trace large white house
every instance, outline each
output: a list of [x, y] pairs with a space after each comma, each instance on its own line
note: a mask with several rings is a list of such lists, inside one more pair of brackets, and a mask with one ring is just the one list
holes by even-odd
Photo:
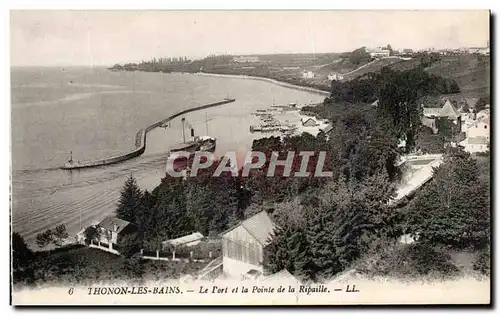
[[373, 58], [386, 58], [390, 56], [390, 50], [380, 47], [377, 47], [373, 48], [365, 48], [365, 51], [370, 54], [370, 57]]
[[470, 138], [479, 137], [483, 137], [487, 139], [489, 142], [491, 130], [490, 129], [490, 122], [489, 117], [484, 117], [477, 119], [475, 122], [470, 125], [466, 132], [466, 136]]

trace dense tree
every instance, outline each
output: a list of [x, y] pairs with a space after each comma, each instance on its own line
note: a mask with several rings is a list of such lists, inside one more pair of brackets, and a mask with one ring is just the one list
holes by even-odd
[[142, 193], [141, 192], [134, 177], [131, 174], [127, 179], [122, 189], [116, 212], [116, 217], [124, 220], [130, 222], [136, 222], [136, 212], [141, 206]]
[[356, 65], [360, 65], [360, 64], [369, 62], [371, 59], [371, 58], [370, 54], [366, 52], [366, 48], [365, 47], [361, 47], [351, 52], [350, 57], [349, 55], [349, 60], [352, 64]]
[[425, 154], [429, 154], [444, 153], [445, 149], [445, 138], [441, 133], [435, 134], [431, 128], [422, 125], [418, 133], [415, 148], [415, 150]]
[[439, 117], [441, 118], [436, 118], [435, 123], [436, 121], [436, 127], [438, 130], [438, 134], [443, 138], [445, 142], [456, 142], [458, 138], [459, 133], [461, 132], [460, 127], [460, 125], [457, 125], [453, 123], [453, 122], [446, 118], [443, 118]]
[[285, 269], [296, 276], [304, 280], [315, 279], [317, 271], [311, 255], [309, 251], [309, 245], [306, 233], [303, 227], [287, 222], [287, 226], [276, 228], [272, 241], [265, 249], [266, 257], [265, 262], [267, 263], [266, 268], [273, 273], [278, 272]]
[[443, 164], [435, 172], [432, 182], [420, 191], [410, 205], [408, 218], [414, 234], [418, 236], [421, 242], [429, 242], [433, 244], [444, 244], [460, 248], [469, 246], [480, 248], [487, 246], [489, 239], [489, 225], [490, 211], [488, 187], [488, 183], [480, 179], [478, 166], [476, 162], [469, 154], [457, 149], [450, 149]]
[[40, 233], [36, 236], [36, 241], [37, 245], [41, 248], [43, 248], [50, 244], [52, 241], [53, 243], [53, 234], [52, 230], [48, 229], [44, 232]]
[[333, 203], [328, 207], [322, 207], [317, 209], [309, 218], [306, 234], [308, 249], [308, 256], [312, 259], [314, 273], [313, 274], [313, 278], [327, 278], [337, 273], [342, 270], [339, 260], [337, 249], [338, 247], [336, 229], [338, 226], [336, 223], [339, 213], [337, 204]]
[[129, 258], [138, 253], [142, 247], [143, 243], [143, 240], [139, 234], [140, 233], [130, 233], [132, 234], [127, 234], [123, 236], [118, 239], [118, 249], [119, 251], [124, 257]]
[[101, 233], [99, 228], [93, 226], [89, 226], [85, 229], [84, 233], [86, 240], [91, 241], [97, 241], [100, 239], [100, 235]]
[[19, 233], [15, 232], [12, 235], [12, 261], [14, 270], [18, 270], [23, 268], [28, 265], [34, 256], [33, 252], [31, 250], [27, 245], [25, 241]]
[[189, 227], [187, 227], [188, 219], [186, 215], [186, 201], [184, 193], [184, 187], [182, 179], [173, 178], [169, 181], [164, 180], [160, 186], [158, 193], [158, 200], [152, 210], [148, 228], [147, 235], [157, 238], [163, 238], [163, 241], [174, 237], [189, 231]]
[[63, 224], [56, 226], [56, 227], [53, 233], [53, 241], [56, 246], [61, 246], [63, 245], [64, 241], [66, 241], [69, 236], [69, 235], [64, 224]]
[[410, 71], [395, 73], [389, 69], [383, 68], [381, 74], [383, 78], [385, 78], [378, 92], [379, 98], [379, 105], [377, 108], [377, 113], [380, 119], [387, 120], [393, 125], [398, 139], [404, 138], [406, 141], [406, 150], [411, 150], [415, 144], [415, 139], [421, 123], [422, 108], [416, 101], [422, 96], [418, 86], [425, 81], [426, 72]]
[[391, 57], [394, 53], [393, 48], [392, 48], [390, 44], [389, 43], [386, 47], [387, 50], [389, 50]]
[[208, 235], [210, 230], [209, 221], [213, 216], [217, 206], [215, 202], [215, 195], [208, 185], [198, 184], [194, 181], [193, 181], [188, 184], [186, 195], [186, 212], [193, 230], [200, 232], [204, 235]]

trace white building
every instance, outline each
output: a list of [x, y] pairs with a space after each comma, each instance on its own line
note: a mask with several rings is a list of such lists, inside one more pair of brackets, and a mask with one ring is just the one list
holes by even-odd
[[310, 71], [304, 71], [303, 74], [303, 78], [314, 78], [315, 76], [314, 72]]
[[333, 81], [338, 81], [343, 80], [344, 77], [342, 75], [335, 73], [328, 75], [328, 80]]
[[488, 108], [483, 110], [482, 110], [476, 114], [476, 119], [479, 120], [483, 119], [484, 118], [488, 118], [489, 121], [490, 114], [490, 110]]
[[367, 53], [369, 53], [371, 58], [386, 58], [390, 56], [390, 51], [387, 49], [381, 47], [377, 47], [375, 48], [367, 48], [365, 49]]
[[233, 57], [233, 62], [242, 63], [254, 63], [259, 62], [259, 57], [257, 56], [237, 56]]
[[491, 130], [490, 129], [490, 124], [489, 117], [483, 117], [479, 119], [478, 119], [472, 124], [469, 127], [466, 132], [466, 136], [469, 138], [482, 137], [486, 138], [489, 142]]
[[485, 152], [489, 150], [489, 140], [485, 137], [474, 137], [470, 138], [468, 137], [463, 141], [459, 143], [463, 148], [464, 146], [464, 150], [470, 153], [472, 153]]
[[195, 232], [178, 238], [172, 239], [162, 242], [163, 247], [170, 246], [175, 248], [176, 247], [184, 246], [187, 247], [193, 246], [199, 244], [204, 238], [203, 234], [199, 232]]
[[302, 126], [310, 127], [314, 127], [318, 125], [316, 121], [312, 118], [308, 118], [304, 119], [301, 119]]

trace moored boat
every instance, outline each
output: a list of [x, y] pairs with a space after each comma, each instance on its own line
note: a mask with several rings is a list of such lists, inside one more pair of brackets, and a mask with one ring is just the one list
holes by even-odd
[[201, 151], [214, 152], [216, 147], [216, 138], [208, 136], [202, 136], [198, 138], [199, 146], [199, 151]]

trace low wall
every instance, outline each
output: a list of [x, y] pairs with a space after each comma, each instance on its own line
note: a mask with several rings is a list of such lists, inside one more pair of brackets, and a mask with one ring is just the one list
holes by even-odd
[[[92, 161], [85, 161], [68, 167], [64, 166], [61, 168], [66, 169], [70, 169], [87, 168], [108, 165], [117, 163], [122, 162], [134, 158], [143, 154], [145, 150], [146, 146], [146, 136], [148, 132], [171, 120], [180, 116], [188, 113], [233, 102], [236, 100], [234, 99], [225, 99], [225, 100], [213, 103], [203, 105], [184, 110], [155, 123], [152, 124], [144, 128], [141, 128], [136, 136], [136, 150], [128, 153], [113, 157]], [[137, 140], [139, 137], [139, 141]]]

